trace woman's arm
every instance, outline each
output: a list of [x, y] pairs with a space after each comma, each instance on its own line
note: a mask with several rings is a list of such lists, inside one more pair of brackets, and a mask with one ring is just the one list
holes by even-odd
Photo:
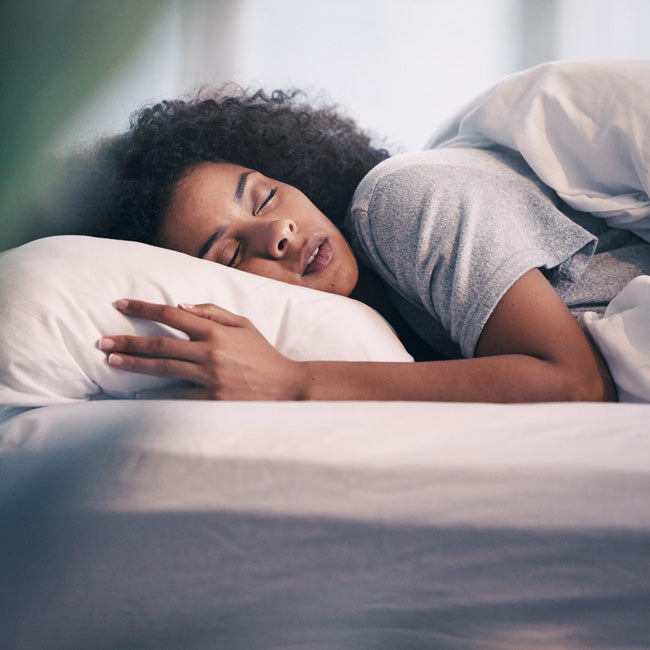
[[505, 294], [486, 323], [477, 345], [475, 358], [410, 364], [352, 364], [345, 368], [336, 368], [338, 364], [329, 362], [309, 362], [305, 399], [404, 399], [448, 401], [526, 402], [579, 400], [584, 401], [616, 400], [616, 391], [610, 374], [602, 358], [558, 295], [538, 270], [532, 270], [521, 277]]
[[602, 359], [558, 295], [537, 269], [522, 275], [504, 295], [484, 327], [473, 359], [411, 363], [338, 362], [324, 361], [302, 362], [291, 361], [275, 350], [247, 320], [211, 305], [180, 309], [131, 301], [121, 310], [128, 315], [152, 319], [186, 331], [191, 341], [166, 338], [110, 337], [109, 363], [124, 370], [185, 379], [197, 385], [156, 393], [162, 397], [221, 399], [395, 400], [521, 402], [584, 400], [616, 400], [616, 392], [612, 379]]

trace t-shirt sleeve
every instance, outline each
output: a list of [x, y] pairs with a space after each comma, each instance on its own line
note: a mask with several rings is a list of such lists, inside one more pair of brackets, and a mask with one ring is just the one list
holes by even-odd
[[502, 296], [519, 277], [532, 268], [543, 267], [553, 270], [559, 285], [580, 276], [593, 252], [595, 238], [559, 211], [537, 183], [522, 175], [490, 153], [478, 150], [433, 150], [389, 159], [370, 173], [357, 189], [351, 212], [352, 243], [386, 281], [406, 300], [426, 312], [460, 348], [463, 356], [472, 357], [483, 327]]

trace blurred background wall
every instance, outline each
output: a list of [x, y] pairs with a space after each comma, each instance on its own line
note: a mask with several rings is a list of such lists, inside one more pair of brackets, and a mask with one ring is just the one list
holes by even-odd
[[167, 97], [187, 95], [203, 85], [214, 86], [233, 81], [247, 87], [301, 87], [315, 98], [338, 103], [394, 153], [420, 148], [434, 129], [454, 110], [502, 76], [548, 60], [623, 58], [650, 59], [650, 1], [642, 0], [37, 0], [4, 1], [0, 14], [3, 157], [0, 169], [0, 250], [34, 237], [66, 230], [65, 215], [55, 223], [34, 214], [31, 205], [46, 202], [57, 172], [56, 158], [98, 136], [126, 129], [130, 113], [137, 107]]

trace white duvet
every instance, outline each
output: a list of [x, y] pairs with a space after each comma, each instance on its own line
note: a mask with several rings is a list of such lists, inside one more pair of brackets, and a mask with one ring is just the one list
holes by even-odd
[[612, 300], [602, 318], [593, 312], [586, 312], [582, 318], [582, 325], [589, 332], [607, 361], [609, 369], [617, 386], [619, 402], [650, 402], [650, 276], [639, 276], [627, 285], [623, 291]]
[[544, 64], [507, 77], [461, 109], [428, 141], [427, 148], [502, 145], [519, 152], [539, 177], [574, 208], [605, 218], [610, 226], [629, 229], [650, 242], [650, 61], [560, 62]]

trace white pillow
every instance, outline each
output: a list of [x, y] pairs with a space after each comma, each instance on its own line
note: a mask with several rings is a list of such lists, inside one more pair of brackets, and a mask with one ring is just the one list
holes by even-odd
[[88, 399], [102, 392], [114, 397], [131, 397], [139, 390], [170, 385], [171, 381], [112, 369], [95, 343], [103, 335], [118, 334], [186, 336], [165, 326], [148, 321], [127, 318], [112, 306], [118, 298], [132, 298], [167, 304], [212, 302], [250, 319], [262, 333], [282, 353], [295, 360], [408, 361], [412, 360], [384, 319], [372, 309], [355, 300], [263, 278], [180, 253], [139, 243], [78, 236], [59, 236], [38, 240], [0, 254], [0, 405], [37, 406]]

